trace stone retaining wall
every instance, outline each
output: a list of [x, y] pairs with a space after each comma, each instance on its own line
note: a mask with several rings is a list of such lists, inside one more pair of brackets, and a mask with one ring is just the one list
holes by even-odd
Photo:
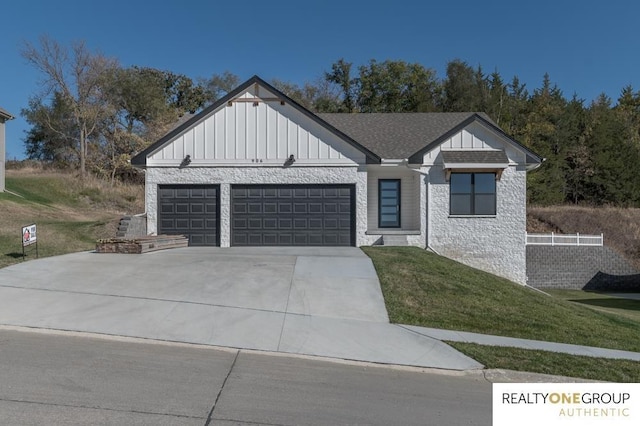
[[527, 259], [527, 285], [538, 288], [577, 289], [620, 291], [640, 291], [640, 273], [628, 264], [626, 260], [608, 247], [564, 246], [546, 246], [528, 245], [526, 249]]

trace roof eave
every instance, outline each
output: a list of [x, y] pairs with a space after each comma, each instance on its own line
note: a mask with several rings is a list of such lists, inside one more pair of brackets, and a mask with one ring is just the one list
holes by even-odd
[[15, 119], [15, 117], [7, 111], [2, 108], [0, 108], [0, 118], [4, 120], [4, 121], [8, 121], [14, 119]]

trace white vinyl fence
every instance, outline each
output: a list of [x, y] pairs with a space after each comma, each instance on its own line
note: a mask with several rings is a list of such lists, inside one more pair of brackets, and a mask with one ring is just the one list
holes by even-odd
[[602, 234], [598, 235], [576, 234], [559, 234], [551, 233], [547, 234], [533, 233], [526, 233], [526, 245], [540, 245], [563, 246], [603, 246], [604, 239]]

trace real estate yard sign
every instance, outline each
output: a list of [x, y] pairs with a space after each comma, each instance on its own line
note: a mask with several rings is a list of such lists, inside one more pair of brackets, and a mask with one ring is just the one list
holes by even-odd
[[32, 224], [21, 228], [23, 229], [21, 233], [22, 237], [23, 257], [23, 261], [26, 255], [25, 251], [25, 247], [35, 244], [36, 252], [36, 257], [38, 257], [37, 234], [37, 228], [36, 224]]

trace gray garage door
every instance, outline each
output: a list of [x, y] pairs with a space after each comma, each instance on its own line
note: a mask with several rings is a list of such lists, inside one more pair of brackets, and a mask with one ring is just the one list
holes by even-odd
[[355, 185], [232, 185], [232, 218], [231, 231], [232, 245], [237, 246], [351, 246], [355, 244]]
[[219, 246], [219, 185], [161, 185], [158, 189], [158, 234], [178, 234], [188, 236], [190, 246]]

